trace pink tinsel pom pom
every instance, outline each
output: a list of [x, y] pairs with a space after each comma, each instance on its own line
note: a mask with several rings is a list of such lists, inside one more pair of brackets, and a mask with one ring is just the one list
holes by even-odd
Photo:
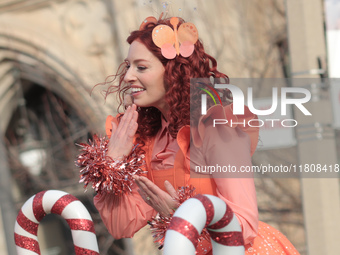
[[[154, 242], [158, 245], [158, 249], [162, 249], [164, 244], [165, 234], [170, 224], [171, 218], [172, 220], [172, 215], [168, 217], [160, 216], [162, 215], [156, 215], [158, 216], [152, 218], [152, 221], [148, 222], [149, 225], [151, 230]], [[178, 197], [177, 201], [181, 204], [186, 201], [186, 200], [195, 196], [195, 189], [191, 184], [190, 186], [180, 187], [177, 192]], [[203, 229], [202, 233], [199, 237], [198, 241], [200, 242], [205, 239], [205, 240], [209, 240], [209, 234], [207, 230]]]
[[144, 164], [144, 155], [136, 155], [136, 146], [130, 154], [118, 160], [114, 160], [107, 155], [109, 138], [105, 137], [99, 137], [95, 134], [93, 137], [93, 141], [89, 140], [89, 144], [83, 143], [78, 144], [80, 145], [82, 153], [77, 157], [76, 166], [82, 168], [80, 171], [80, 183], [84, 183], [84, 189], [91, 183], [94, 190], [99, 193], [108, 192], [118, 195], [131, 191], [131, 187], [134, 183], [133, 178], [134, 175], [140, 175], [145, 173], [141, 168]]

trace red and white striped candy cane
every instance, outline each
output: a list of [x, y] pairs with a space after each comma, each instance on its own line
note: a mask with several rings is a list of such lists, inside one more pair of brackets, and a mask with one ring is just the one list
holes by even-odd
[[198, 244], [198, 238], [203, 229], [206, 227], [210, 235], [214, 255], [241, 255], [245, 254], [244, 242], [240, 225], [231, 208], [222, 200], [216, 196], [208, 195], [196, 195], [196, 196], [187, 200], [178, 208], [173, 216], [165, 236], [164, 245], [164, 255], [194, 255]]
[[46, 215], [52, 213], [60, 215], [66, 220], [71, 229], [74, 245], [76, 255], [99, 255], [99, 251], [93, 223], [91, 216], [83, 204], [75, 197], [65, 192], [57, 190], [47, 190], [30, 197], [22, 207], [17, 217], [14, 236], [18, 255], [33, 255], [40, 254], [40, 250], [37, 235], [39, 223]]

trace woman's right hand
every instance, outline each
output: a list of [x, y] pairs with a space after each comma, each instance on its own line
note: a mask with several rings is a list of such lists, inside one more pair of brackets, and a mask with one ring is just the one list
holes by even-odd
[[138, 117], [138, 113], [136, 110], [136, 105], [132, 103], [132, 106], [128, 106], [123, 117], [122, 117], [118, 126], [112, 121], [112, 131], [110, 139], [108, 145], [108, 155], [113, 159], [117, 159], [121, 157], [129, 155], [134, 145], [133, 143], [134, 137], [138, 127], [137, 121]]

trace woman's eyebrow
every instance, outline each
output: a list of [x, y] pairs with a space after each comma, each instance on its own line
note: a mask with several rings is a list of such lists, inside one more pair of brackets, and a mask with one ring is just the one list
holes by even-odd
[[[134, 59], [132, 62], [134, 63], [143, 62], [141, 61], [149, 62], [150, 62], [150, 61], [146, 59], [141, 58], [139, 59]], [[124, 61], [125, 62], [131, 62], [127, 57]]]

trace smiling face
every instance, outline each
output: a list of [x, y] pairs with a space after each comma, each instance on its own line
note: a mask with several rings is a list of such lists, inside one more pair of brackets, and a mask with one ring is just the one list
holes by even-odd
[[144, 107], [155, 107], [158, 109], [166, 116], [167, 106], [165, 99], [166, 90], [164, 86], [164, 73], [165, 69], [159, 59], [152, 54], [146, 47], [146, 46], [137, 40], [136, 40], [131, 43], [127, 58], [125, 60], [127, 64], [127, 71], [123, 81], [131, 88], [131, 94], [134, 98], [134, 102], [137, 106]]

